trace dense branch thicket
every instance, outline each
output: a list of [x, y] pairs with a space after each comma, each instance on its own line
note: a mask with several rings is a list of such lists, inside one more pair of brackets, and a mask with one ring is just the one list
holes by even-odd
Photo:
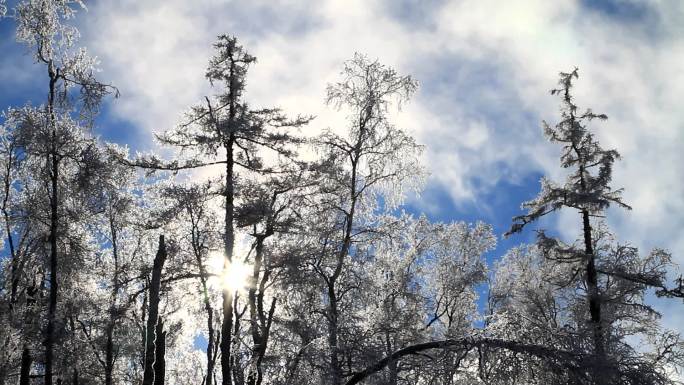
[[15, 21], [17, 40], [26, 45], [45, 74], [42, 104], [6, 108], [0, 121], [0, 222], [4, 242], [0, 262], [0, 384], [200, 384], [204, 385], [369, 384], [675, 384], [684, 359], [680, 336], [659, 326], [659, 314], [644, 301], [650, 287], [660, 296], [682, 297], [682, 285], [669, 285], [666, 274], [674, 268], [669, 253], [658, 249], [644, 255], [632, 246], [618, 241], [601, 219], [610, 205], [629, 208], [610, 184], [617, 151], [604, 149], [587, 125], [608, 117], [588, 110], [581, 112], [571, 94], [578, 70], [560, 74], [560, 87], [551, 93], [561, 97], [561, 117], [557, 125], [543, 124], [548, 140], [561, 145], [561, 166], [569, 171], [566, 182], [556, 183], [544, 178], [539, 196], [522, 206], [528, 213], [515, 218], [509, 236], [548, 214], [562, 209], [577, 211], [580, 239], [573, 243], [554, 238], [539, 229], [537, 243], [509, 249], [493, 264], [484, 259], [496, 248], [497, 236], [488, 223], [438, 222], [402, 211], [406, 192], [420, 190], [426, 174], [419, 161], [423, 147], [389, 117], [416, 93], [418, 81], [360, 53], [343, 64], [339, 80], [327, 86], [326, 104], [346, 116], [346, 125], [305, 136], [302, 130], [328, 124], [304, 115], [290, 116], [276, 107], [255, 107], [246, 101], [248, 71], [257, 61], [233, 36], [219, 35], [205, 75], [214, 92], [191, 106], [177, 125], [158, 135], [159, 144], [175, 151], [167, 160], [155, 154], [130, 155], [126, 147], [99, 139], [94, 119], [104, 98], [118, 90], [96, 79], [93, 59], [77, 45], [78, 31], [68, 23], [84, 5], [78, 0], [22, 0], [10, 9], [0, 0], [2, 22]]

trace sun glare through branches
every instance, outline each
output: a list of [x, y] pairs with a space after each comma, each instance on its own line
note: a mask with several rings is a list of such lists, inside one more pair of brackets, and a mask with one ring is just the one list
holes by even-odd
[[211, 274], [215, 277], [213, 282], [215, 286], [219, 286], [223, 290], [228, 290], [232, 292], [241, 292], [248, 288], [249, 284], [249, 277], [252, 269], [251, 265], [236, 258], [230, 262], [224, 261], [225, 257], [220, 251], [210, 254], [208, 266]]

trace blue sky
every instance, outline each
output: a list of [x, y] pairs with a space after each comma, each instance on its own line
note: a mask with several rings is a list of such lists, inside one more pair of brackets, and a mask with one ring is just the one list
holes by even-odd
[[[409, 130], [427, 148], [423, 159], [431, 175], [421, 196], [408, 199], [406, 210], [443, 221], [487, 221], [502, 235], [522, 202], [535, 196], [541, 175], [562, 178], [557, 161], [558, 148], [542, 138], [540, 121], [556, 122], [558, 101], [547, 92], [556, 85], [558, 71], [581, 68], [576, 93], [578, 105], [608, 114], [609, 120], [594, 127], [606, 147], [616, 147], [625, 158], [616, 165], [614, 186], [625, 187], [625, 200], [635, 208], [632, 212], [609, 211], [607, 220], [620, 238], [646, 251], [655, 246], [668, 248], [678, 262], [684, 263], [684, 160], [681, 149], [684, 140], [684, 109], [680, 108], [684, 90], [684, 2], [651, 0], [567, 1], [524, 0], [504, 2], [492, 0], [323, 0], [319, 1], [269, 0], [238, 1], [124, 0], [87, 2], [89, 10], [77, 16], [83, 44], [102, 61], [100, 79], [118, 86], [122, 97], [106, 102], [96, 130], [105, 139], [127, 144], [134, 150], [153, 150], [152, 132], [172, 127], [180, 119], [182, 111], [210, 91], [203, 75], [213, 40], [220, 33], [235, 34], [259, 60], [248, 77], [247, 97], [254, 106], [281, 106], [286, 112], [318, 115], [303, 134], [314, 135], [326, 127], [343, 128], [344, 116], [323, 104], [326, 83], [335, 80], [343, 62], [357, 50], [413, 76], [422, 84], [414, 100], [393, 116], [396, 124]], [[14, 40], [12, 19], [0, 19], [0, 109], [43, 100], [46, 77]], [[579, 229], [577, 214], [567, 211], [539, 224], [571, 240]], [[652, 299], [655, 306], [665, 313], [664, 323], [672, 328], [683, 324], [681, 302]], [[511, 246], [531, 239], [531, 230], [503, 241], [489, 257], [495, 260]]]

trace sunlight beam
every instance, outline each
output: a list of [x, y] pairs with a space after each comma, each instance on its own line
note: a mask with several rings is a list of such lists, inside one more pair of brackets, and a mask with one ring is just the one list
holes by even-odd
[[239, 260], [234, 260], [226, 265], [222, 274], [222, 285], [225, 290], [229, 290], [233, 292], [238, 291], [243, 291], [248, 287], [251, 270], [251, 266]]

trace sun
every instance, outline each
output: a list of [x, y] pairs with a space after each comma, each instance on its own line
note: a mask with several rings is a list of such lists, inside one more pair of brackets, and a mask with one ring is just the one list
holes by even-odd
[[234, 260], [226, 265], [222, 273], [222, 285], [226, 290], [235, 291], [243, 291], [248, 287], [251, 270], [249, 265], [239, 260]]
[[239, 259], [235, 258], [229, 263], [224, 266], [224, 257], [223, 253], [217, 252], [210, 255], [207, 265], [209, 272], [219, 279], [215, 279], [216, 286], [220, 285], [221, 289], [233, 292], [239, 291], [241, 292], [248, 288], [252, 269], [251, 265], [245, 263]]

